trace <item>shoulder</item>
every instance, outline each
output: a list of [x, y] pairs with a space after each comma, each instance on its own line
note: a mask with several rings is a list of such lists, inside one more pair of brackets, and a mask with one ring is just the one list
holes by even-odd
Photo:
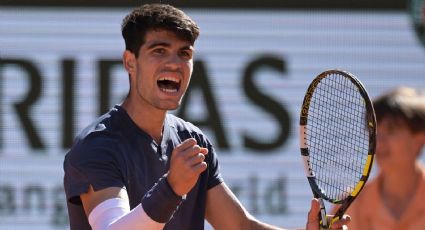
[[123, 136], [119, 126], [115, 120], [113, 113], [109, 112], [100, 117], [84, 129], [75, 139], [73, 145], [67, 154], [65, 159], [72, 161], [86, 161], [93, 157], [98, 160], [103, 157], [108, 158], [115, 157], [120, 151], [120, 146], [122, 142]]
[[94, 136], [110, 136], [119, 133], [123, 126], [121, 121], [126, 119], [123, 118], [122, 111], [119, 110], [118, 107], [114, 107], [113, 109], [99, 117], [94, 121], [83, 129], [76, 138], [74, 144], [78, 144], [78, 142], [87, 139], [89, 139]]

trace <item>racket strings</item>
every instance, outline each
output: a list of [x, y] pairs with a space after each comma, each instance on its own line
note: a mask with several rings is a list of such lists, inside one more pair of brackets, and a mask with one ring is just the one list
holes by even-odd
[[358, 91], [357, 87], [348, 79], [341, 75], [332, 74], [333, 76], [326, 77], [319, 83], [315, 90], [310, 103], [307, 137], [310, 156], [311, 161], [318, 185], [324, 192], [327, 197], [332, 200], [341, 200], [347, 197], [354, 189], [361, 177], [363, 172], [363, 166], [368, 154], [369, 136], [367, 128], [366, 112], [364, 99]]

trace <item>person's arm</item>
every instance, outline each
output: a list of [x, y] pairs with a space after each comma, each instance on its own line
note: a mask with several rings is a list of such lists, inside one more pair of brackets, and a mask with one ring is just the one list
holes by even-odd
[[[212, 225], [214, 229], [245, 230], [255, 229], [266, 230], [271, 230], [282, 229], [265, 223], [258, 220], [248, 213], [248, 212], [242, 205], [224, 182], [209, 190], [207, 195], [206, 216], [207, 221]], [[317, 199], [312, 199], [311, 208], [308, 217], [306, 227], [307, 230], [319, 230], [319, 219], [320, 205]], [[341, 229], [350, 221], [348, 216], [340, 220], [337, 221], [333, 224], [331, 229]]]
[[130, 210], [129, 202], [126, 190], [122, 188], [112, 187], [96, 191], [90, 186], [89, 191], [80, 196], [86, 215], [93, 230], [108, 230], [131, 229], [135, 229], [156, 230], [163, 229], [165, 223], [160, 223], [155, 221], [148, 216], [144, 210], [141, 203], [132, 210]]
[[189, 192], [196, 183], [200, 174], [208, 167], [204, 160], [208, 150], [197, 145], [196, 139], [189, 138], [176, 147], [173, 151], [170, 161], [170, 168], [167, 174], [160, 178], [150, 190], [145, 194], [140, 204], [130, 211], [127, 192], [124, 188], [110, 187], [96, 191], [90, 186], [88, 192], [80, 195], [86, 215], [92, 228], [96, 230], [137, 229], [162, 229], [164, 225], [168, 222], [172, 215], [184, 199], [185, 195]]
[[87, 216], [89, 216], [89, 215], [94, 208], [104, 201], [109, 199], [116, 198], [120, 198], [126, 200], [128, 200], [128, 198], [126, 190], [122, 188], [115, 187], [111, 187], [94, 192], [96, 191], [94, 191], [92, 186], [90, 186], [88, 192], [80, 195], [84, 210]]
[[212, 225], [214, 229], [227, 229], [231, 230], [242, 229], [246, 230], [253, 229], [278, 229], [278, 228], [268, 225], [257, 220], [252, 216], [248, 212], [242, 205], [236, 197], [226, 185], [224, 182], [210, 189], [207, 194], [206, 214], [206, 218], [208, 222]]

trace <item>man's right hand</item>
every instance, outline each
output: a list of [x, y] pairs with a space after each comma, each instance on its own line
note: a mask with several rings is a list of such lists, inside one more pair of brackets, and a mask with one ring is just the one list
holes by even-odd
[[188, 193], [194, 186], [198, 180], [200, 174], [207, 169], [207, 163], [203, 160], [205, 160], [205, 155], [208, 154], [208, 149], [200, 147], [194, 138], [189, 138], [184, 141], [180, 144], [176, 146], [172, 153], [170, 161], [170, 168], [167, 177], [168, 182], [174, 191], [177, 195], [182, 196]]

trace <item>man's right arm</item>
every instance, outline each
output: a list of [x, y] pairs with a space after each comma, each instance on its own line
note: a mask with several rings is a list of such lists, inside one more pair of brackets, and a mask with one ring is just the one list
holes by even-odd
[[80, 195], [84, 210], [91, 226], [95, 230], [126, 229], [162, 229], [171, 217], [183, 200], [185, 196], [193, 187], [196, 183], [201, 173], [206, 170], [207, 166], [204, 160], [208, 150], [199, 146], [194, 138], [189, 138], [174, 148], [170, 161], [170, 168], [167, 174], [163, 175], [151, 189], [144, 196], [140, 204], [130, 211], [128, 194], [125, 189], [117, 187], [110, 187], [96, 191], [90, 185], [88, 192]]
[[85, 213], [93, 230], [137, 229], [150, 229], [154, 230], [159, 229], [163, 229], [165, 223], [159, 223], [151, 219], [144, 210], [141, 203], [132, 210], [130, 210], [128, 195], [125, 188], [111, 187], [97, 191], [92, 190], [94, 189], [90, 185], [88, 192], [81, 195], [80, 196]]
[[94, 208], [104, 201], [110, 199], [115, 198], [119, 198], [124, 199], [128, 201], [128, 198], [126, 190], [122, 188], [116, 187], [111, 187], [103, 189], [98, 191], [94, 191], [92, 186], [90, 184], [88, 192], [80, 195], [80, 196], [86, 216], [90, 216], [89, 215]]

